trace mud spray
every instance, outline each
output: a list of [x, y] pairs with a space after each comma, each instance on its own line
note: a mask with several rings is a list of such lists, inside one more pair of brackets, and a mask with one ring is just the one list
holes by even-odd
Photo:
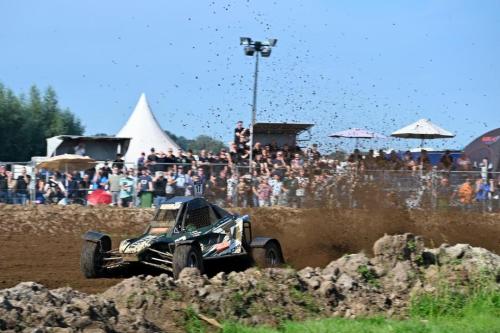
[[[312, 209], [268, 208], [235, 210], [241, 214], [249, 214], [252, 218], [254, 235], [275, 237], [282, 243], [285, 258], [290, 265], [298, 269], [308, 266], [323, 266], [346, 253], [364, 252], [370, 254], [373, 243], [384, 234], [396, 234], [408, 232], [424, 236], [428, 246], [436, 246], [442, 243], [466, 243], [500, 253], [500, 215], [478, 213], [409, 211], [397, 208], [382, 208], [370, 207], [362, 209]], [[109, 208], [38, 206], [29, 207], [1, 206], [0, 211], [0, 289], [13, 286], [22, 281], [36, 281], [50, 288], [69, 286], [87, 292], [99, 292], [117, 283], [121, 279], [110, 279], [88, 280], [83, 278], [79, 270], [79, 258], [82, 241], [80, 237], [86, 230], [100, 230], [111, 235], [115, 244], [121, 239], [139, 234], [144, 231], [149, 220], [152, 216], [152, 210]]]

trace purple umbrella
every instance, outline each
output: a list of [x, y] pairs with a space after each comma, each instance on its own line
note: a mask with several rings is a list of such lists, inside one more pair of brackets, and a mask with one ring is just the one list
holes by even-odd
[[359, 139], [382, 139], [386, 138], [386, 136], [364, 129], [356, 128], [353, 128], [342, 131], [336, 132], [332, 134], [329, 135], [329, 137], [338, 138], [352, 138], [356, 139], [356, 147], [358, 147]]

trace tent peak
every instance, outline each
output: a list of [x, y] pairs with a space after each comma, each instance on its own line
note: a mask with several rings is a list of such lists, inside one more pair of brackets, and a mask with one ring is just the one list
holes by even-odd
[[136, 109], [139, 105], [143, 106], [147, 106], [149, 110], [149, 104], [145, 93], [143, 92], [142, 92], [136, 105]]
[[157, 149], [159, 151], [163, 151], [171, 148], [176, 151], [179, 147], [176, 142], [165, 133], [155, 116], [147, 100], [145, 93], [142, 93], [134, 109], [126, 123], [118, 133], [116, 137], [128, 137], [132, 139], [125, 157], [126, 162], [136, 162], [141, 153], [153, 148]]

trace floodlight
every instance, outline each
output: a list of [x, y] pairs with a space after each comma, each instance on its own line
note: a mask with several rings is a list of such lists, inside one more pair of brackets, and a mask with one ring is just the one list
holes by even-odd
[[240, 37], [240, 45], [250, 45], [252, 40], [250, 39], [252, 38], [244, 37]]
[[271, 53], [271, 47], [269, 46], [262, 46], [260, 50], [262, 57], [269, 57]]
[[253, 56], [255, 52], [255, 48], [252, 46], [245, 46], [244, 51], [245, 55], [249, 56]]
[[269, 46], [274, 47], [276, 46], [277, 40], [278, 39], [273, 38], [269, 38], [268, 40], [267, 38], [267, 43], [268, 41]]
[[[250, 135], [250, 142], [249, 146], [253, 148], [253, 128], [255, 123], [256, 115], [257, 87], [257, 83], [259, 63], [259, 52], [262, 57], [270, 57], [272, 49], [277, 43], [277, 38], [269, 38], [262, 42], [260, 41], [254, 41], [248, 37], [240, 37], [240, 45], [242, 45], [246, 56], [255, 56], [254, 88], [253, 90], [252, 119]], [[250, 176], [252, 173], [253, 149], [250, 149], [249, 157], [249, 165], [248, 165]]]

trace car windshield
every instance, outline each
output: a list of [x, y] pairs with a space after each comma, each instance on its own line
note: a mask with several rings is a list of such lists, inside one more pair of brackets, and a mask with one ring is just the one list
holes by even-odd
[[150, 225], [149, 234], [161, 234], [166, 233], [175, 226], [176, 220], [178, 213], [179, 209], [159, 209], [156, 213], [154, 218]]

